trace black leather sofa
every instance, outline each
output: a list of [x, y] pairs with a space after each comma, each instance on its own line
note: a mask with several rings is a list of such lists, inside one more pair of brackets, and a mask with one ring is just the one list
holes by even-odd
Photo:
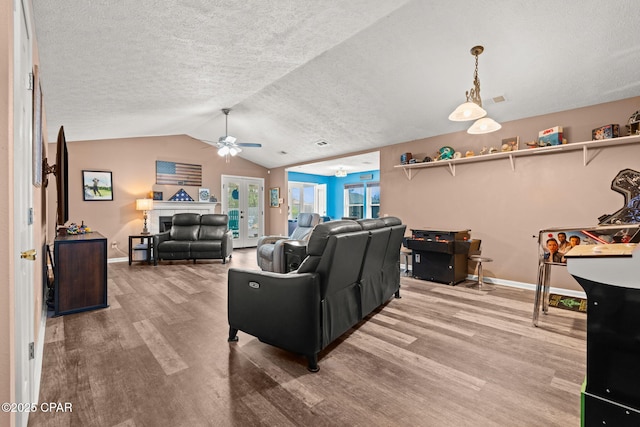
[[202, 215], [194, 213], [179, 213], [173, 215], [171, 230], [154, 235], [154, 266], [161, 260], [188, 260], [193, 259], [194, 264], [199, 259], [221, 259], [224, 265], [228, 256], [230, 259], [233, 247], [232, 234], [228, 227], [228, 216], [221, 214], [206, 214]]
[[294, 273], [284, 274], [232, 268], [228, 276], [228, 300], [229, 342], [237, 341], [237, 334], [239, 330], [254, 336], [261, 341], [308, 357], [308, 370], [318, 372], [318, 353], [393, 296], [400, 297], [400, 250], [406, 226], [396, 217], [387, 217], [381, 219], [333, 221], [317, 225], [311, 233], [307, 247], [308, 256]]

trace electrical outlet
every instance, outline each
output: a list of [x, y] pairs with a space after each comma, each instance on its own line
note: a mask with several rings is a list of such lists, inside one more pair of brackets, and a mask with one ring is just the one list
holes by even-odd
[[115, 241], [114, 240], [111, 244], [111, 248], [113, 249], [117, 249], [117, 242]]

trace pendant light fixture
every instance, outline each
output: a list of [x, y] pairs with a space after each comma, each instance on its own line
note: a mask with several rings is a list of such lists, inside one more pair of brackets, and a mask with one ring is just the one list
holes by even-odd
[[478, 57], [484, 50], [484, 46], [475, 46], [469, 51], [475, 58], [474, 86], [471, 90], [466, 92], [466, 102], [458, 106], [449, 116], [449, 120], [454, 121], [466, 121], [475, 120], [474, 124], [466, 131], [470, 134], [481, 134], [493, 132], [500, 129], [501, 125], [492, 119], [485, 117], [487, 113], [482, 107], [482, 102], [480, 94], [480, 82], [478, 76]]

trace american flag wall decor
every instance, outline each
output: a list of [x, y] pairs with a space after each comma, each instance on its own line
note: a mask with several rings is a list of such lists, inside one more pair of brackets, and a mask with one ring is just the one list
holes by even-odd
[[180, 163], [165, 161], [156, 161], [156, 184], [181, 185], [185, 185], [202, 186], [202, 166], [200, 165]]

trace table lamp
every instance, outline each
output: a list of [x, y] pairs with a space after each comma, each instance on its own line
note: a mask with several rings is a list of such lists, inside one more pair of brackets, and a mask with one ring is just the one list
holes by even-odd
[[136, 210], [143, 211], [144, 224], [143, 228], [142, 235], [146, 235], [150, 234], [150, 233], [147, 227], [148, 211], [153, 210], [153, 200], [147, 198], [143, 199], [136, 199]]

